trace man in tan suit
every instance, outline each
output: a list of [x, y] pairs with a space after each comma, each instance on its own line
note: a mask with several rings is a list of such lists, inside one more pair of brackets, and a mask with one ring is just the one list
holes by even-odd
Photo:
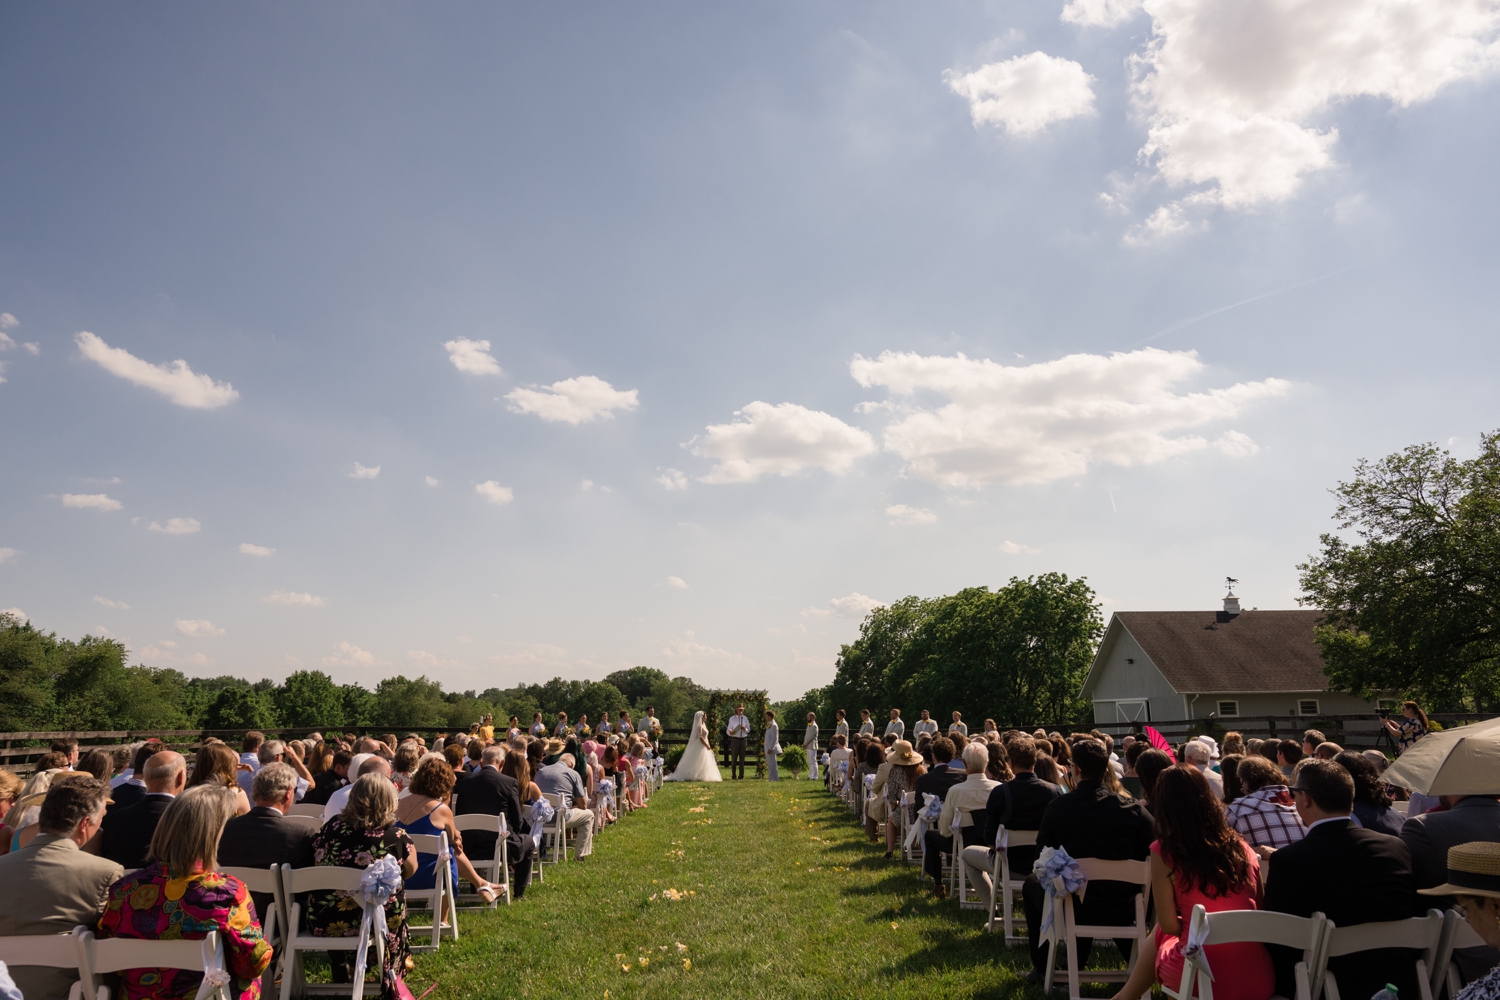
[[[91, 778], [78, 778], [52, 787], [41, 807], [38, 834], [28, 846], [0, 858], [0, 936], [67, 933], [80, 924], [94, 928], [102, 911], [108, 887], [124, 874], [121, 865], [79, 850], [99, 830], [108, 798], [108, 785]], [[9, 970], [27, 1000], [66, 1000], [71, 984], [78, 978], [75, 970], [15, 965]]]

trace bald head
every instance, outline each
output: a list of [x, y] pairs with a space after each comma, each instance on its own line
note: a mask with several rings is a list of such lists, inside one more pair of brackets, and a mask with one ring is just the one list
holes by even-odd
[[391, 773], [390, 763], [381, 756], [371, 756], [362, 763], [359, 769], [358, 776], [374, 773], [389, 777]]
[[142, 776], [148, 793], [167, 793], [175, 795], [182, 790], [186, 782], [186, 766], [184, 757], [175, 751], [165, 750], [157, 753], [147, 759]]

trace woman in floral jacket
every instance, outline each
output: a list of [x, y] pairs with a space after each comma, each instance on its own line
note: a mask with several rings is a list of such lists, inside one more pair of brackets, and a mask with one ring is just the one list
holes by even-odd
[[[353, 785], [345, 811], [329, 820], [313, 840], [314, 864], [362, 869], [388, 855], [400, 862], [403, 879], [412, 877], [419, 861], [409, 836], [395, 825], [397, 795], [391, 781], [379, 773], [363, 774]], [[347, 892], [328, 891], [309, 893], [302, 928], [315, 936], [352, 937], [359, 935], [363, 906]], [[385, 962], [381, 977], [383, 998], [391, 1000], [396, 996], [394, 978], [404, 978], [410, 966], [410, 950], [404, 890], [398, 890], [385, 904], [386, 923]], [[352, 952], [330, 952], [334, 982], [349, 982], [352, 974]]]
[[[272, 949], [264, 938], [246, 887], [241, 881], [217, 871], [216, 847], [227, 819], [235, 815], [237, 797], [223, 785], [207, 784], [191, 787], [176, 798], [163, 814], [152, 839], [149, 865], [125, 876], [109, 888], [99, 926], [99, 936], [157, 940], [200, 940], [216, 930], [223, 941], [226, 969], [232, 978], [232, 995], [242, 1000], [260, 1000], [262, 975], [272, 959]], [[202, 971], [140, 968], [121, 972], [125, 1000], [179, 1000], [194, 996], [203, 979]]]

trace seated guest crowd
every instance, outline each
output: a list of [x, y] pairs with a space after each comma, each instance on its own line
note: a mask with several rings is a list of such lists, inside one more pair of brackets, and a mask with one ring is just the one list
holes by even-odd
[[[1486, 947], [1459, 950], [1454, 957], [1467, 986], [1459, 1000], [1500, 1000], [1500, 802], [1492, 795], [1448, 796], [1412, 803], [1406, 817], [1391, 807], [1396, 790], [1380, 781], [1388, 760], [1379, 751], [1351, 752], [1309, 729], [1300, 741], [1248, 740], [1229, 732], [1222, 748], [1209, 736], [1196, 737], [1170, 753], [1127, 735], [1118, 754], [1111, 736], [1101, 733], [997, 732], [989, 722], [979, 738], [922, 725], [915, 745], [890, 731], [880, 740], [869, 725], [852, 740], [842, 728], [833, 737], [827, 779], [831, 787], [847, 781], [852, 795], [868, 787], [865, 832], [893, 857], [907, 802], [906, 824], [916, 823], [932, 795], [943, 804], [923, 835], [923, 868], [938, 896], [946, 896], [945, 857], [960, 863], [987, 904], [1000, 829], [1038, 832], [1036, 847], [1009, 847], [1005, 856], [1021, 891], [1032, 961], [1029, 982], [1040, 982], [1049, 955], [1040, 935], [1047, 896], [1032, 869], [1043, 848], [1061, 848], [1074, 858], [1149, 861], [1156, 950], [1137, 964], [1114, 1000], [1136, 1000], [1158, 982], [1176, 989], [1182, 974], [1186, 927], [1196, 903], [1209, 911], [1261, 908], [1305, 917], [1322, 911], [1337, 927], [1418, 916], [1457, 897]], [[1301, 953], [1251, 943], [1211, 945], [1206, 950], [1218, 1000], [1256, 1000], [1295, 995], [1293, 971]], [[1415, 955], [1389, 950], [1330, 959], [1343, 997], [1364, 1000], [1391, 983], [1401, 996], [1416, 996]], [[1101, 881], [1090, 885], [1075, 910], [1079, 924], [1132, 925], [1137, 886]], [[1450, 878], [1450, 849], [1474, 871], [1485, 875]], [[1092, 942], [1080, 939], [1078, 961], [1087, 962]], [[1127, 936], [1116, 944], [1128, 957], [1132, 942]], [[1493, 885], [1475, 889], [1486, 874]]]
[[[82, 923], [98, 935], [152, 939], [201, 939], [212, 929], [220, 933], [234, 997], [256, 1000], [273, 951], [262, 935], [260, 919], [274, 902], [223, 871], [236, 868], [337, 866], [360, 868], [389, 855], [399, 863], [405, 885], [387, 903], [382, 992], [390, 1000], [410, 964], [404, 890], [433, 888], [440, 858], [415, 851], [411, 834], [447, 834], [453, 885], [464, 879], [487, 904], [508, 890], [481, 877], [472, 862], [494, 860], [500, 837], [495, 831], [458, 831], [455, 815], [503, 816], [513, 897], [524, 898], [534, 866], [533, 804], [545, 794], [562, 796], [579, 861], [591, 853], [594, 833], [646, 803], [656, 727], [642, 725], [643, 734], [601, 734], [599, 740], [532, 736], [514, 727], [496, 743], [491, 725], [426, 743], [418, 734], [283, 741], [248, 732], [239, 752], [212, 738], [197, 746], [191, 768], [183, 755], [152, 740], [118, 753], [90, 750], [80, 758], [76, 741], [62, 741], [41, 757], [29, 781], [0, 770], [0, 936], [65, 933]], [[314, 892], [305, 901], [302, 932], [333, 937], [357, 935], [363, 907], [346, 893]], [[136, 968], [120, 976], [125, 1000], [184, 1000], [197, 992], [202, 972]], [[77, 972], [13, 965], [9, 970], [26, 1000], [65, 1000]], [[323, 807], [321, 830], [285, 818], [297, 803]], [[352, 951], [330, 952], [334, 982], [351, 982]]]

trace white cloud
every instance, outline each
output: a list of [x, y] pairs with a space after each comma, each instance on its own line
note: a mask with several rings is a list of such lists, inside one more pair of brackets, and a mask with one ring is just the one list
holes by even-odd
[[0, 351], [4, 351], [16, 348], [18, 345], [11, 337], [2, 331], [0, 331]]
[[40, 353], [40, 348], [38, 344], [33, 342], [28, 342], [21, 345], [25, 351], [33, 356], [38, 356]]
[[1043, 131], [1049, 124], [1094, 113], [1094, 95], [1090, 85], [1094, 79], [1076, 62], [1037, 51], [985, 66], [964, 75], [948, 69], [943, 76], [952, 91], [968, 100], [974, 127], [989, 124], [1004, 128], [1010, 134], [1024, 137]]
[[913, 507], [905, 504], [888, 506], [885, 510], [885, 515], [892, 520], [888, 522], [893, 525], [918, 525], [935, 523], [938, 519], [936, 514], [929, 509]]
[[15, 316], [7, 312], [0, 313], [0, 330], [6, 330], [14, 328], [18, 326], [19, 322]]
[[435, 477], [429, 476], [425, 476], [424, 479], [425, 484], [429, 487], [437, 487], [441, 486], [441, 481]]
[[1085, 27], [1112, 28], [1124, 23], [1142, 10], [1142, 0], [1069, 0], [1061, 14], [1061, 21]]
[[1040, 550], [1034, 548], [1024, 544], [1019, 543], [1009, 540], [1005, 540], [1000, 544], [999, 548], [1001, 552], [1012, 555], [1023, 554], [1037, 554]]
[[224, 629], [213, 625], [209, 620], [191, 620], [177, 619], [174, 624], [178, 632], [183, 635], [196, 638], [217, 637], [226, 634]]
[[9, 615], [24, 623], [29, 620], [29, 616], [23, 611], [16, 607], [10, 607], [8, 608], [0, 608], [0, 614]]
[[828, 602], [833, 614], [845, 618], [855, 618], [862, 619], [871, 611], [876, 608], [885, 606], [886, 603], [857, 592], [852, 592], [846, 596], [832, 599]]
[[343, 666], [363, 668], [369, 668], [374, 666], [376, 661], [373, 654], [361, 648], [346, 641], [342, 641], [334, 645], [334, 653], [322, 658], [322, 664], [329, 666]]
[[734, 414], [739, 420], [734, 423], [707, 426], [704, 435], [687, 443], [695, 455], [716, 459], [719, 464], [701, 481], [711, 483], [751, 482], [765, 475], [787, 476], [809, 467], [820, 467], [838, 475], [848, 471], [856, 459], [876, 450], [871, 435], [828, 414], [791, 403], [774, 405], [756, 400]]
[[1152, 39], [1132, 60], [1135, 98], [1149, 115], [1148, 139], [1141, 153], [1171, 186], [1206, 185], [1183, 203], [1243, 209], [1291, 198], [1309, 174], [1332, 165], [1338, 129], [1319, 125], [1328, 110], [1342, 101], [1361, 96], [1379, 97], [1401, 108], [1430, 99], [1448, 83], [1482, 77], [1500, 67], [1500, 5], [1492, 0], [1447, 0], [1438, 4], [1403, 0], [1321, 0], [1315, 3], [1284, 0], [1226, 8], [1219, 0], [1148, 0], [1144, 7], [1153, 17]]
[[324, 598], [303, 592], [288, 592], [277, 590], [261, 600], [265, 603], [286, 606], [295, 606], [321, 608], [325, 606]]
[[475, 492], [491, 503], [497, 505], [504, 505], [513, 501], [513, 489], [502, 486], [496, 481], [491, 480], [475, 485]]
[[666, 581], [668, 588], [684, 590], [688, 589], [688, 585], [682, 578], [675, 576], [669, 576]]
[[266, 557], [274, 553], [275, 549], [246, 542], [239, 545], [239, 552], [243, 554], [251, 555], [259, 557]]
[[534, 414], [549, 422], [563, 422], [576, 425], [600, 418], [611, 419], [615, 410], [629, 411], [638, 407], [638, 390], [619, 391], [615, 389], [607, 382], [595, 376], [582, 376], [557, 382], [545, 387], [518, 388], [505, 395], [513, 412]]
[[155, 521], [149, 522], [148, 529], [155, 532], [177, 535], [197, 533], [201, 530], [201, 523], [193, 518], [170, 518], [164, 526]]
[[127, 610], [131, 607], [127, 603], [113, 600], [97, 595], [93, 599], [94, 602], [103, 606], [114, 609]]
[[119, 348], [112, 348], [95, 334], [85, 331], [74, 336], [83, 357], [97, 363], [107, 371], [139, 386], [156, 391], [178, 405], [190, 408], [212, 409], [225, 405], [239, 397], [239, 393], [228, 383], [218, 383], [207, 375], [193, 372], [183, 359], [174, 360], [170, 366], [153, 365]]
[[[862, 386], [884, 385], [900, 404], [897, 418], [885, 430], [884, 445], [904, 458], [910, 475], [949, 486], [976, 487], [990, 482], [1039, 483], [1082, 474], [1091, 465], [1105, 462], [1122, 466], [1149, 464], [1206, 448], [1209, 442], [1196, 435], [1174, 436], [1174, 432], [1233, 417], [1253, 403], [1286, 393], [1291, 383], [1274, 378], [1201, 392], [1174, 393], [1171, 387], [1205, 370], [1194, 352], [1169, 352], [1151, 348], [1108, 356], [1080, 354], [1031, 365], [1008, 366], [987, 360], [887, 352], [874, 360], [856, 356], [850, 372]], [[914, 400], [919, 391], [946, 396], [946, 404], [927, 408]]]
[[104, 494], [70, 494], [62, 494], [61, 500], [65, 507], [81, 509], [95, 509], [103, 511], [111, 511], [121, 509], [122, 503]]
[[1226, 455], [1233, 457], [1245, 457], [1259, 452], [1260, 448], [1258, 444], [1246, 435], [1240, 432], [1231, 430], [1224, 433], [1215, 440], [1214, 447]]
[[348, 474], [350, 478], [365, 480], [372, 480], [378, 477], [381, 470], [381, 466], [366, 467], [356, 461], [353, 466], [353, 470]]
[[446, 342], [444, 346], [448, 353], [450, 361], [459, 371], [478, 375], [500, 375], [502, 371], [498, 363], [488, 352], [491, 346], [488, 340], [472, 340], [462, 338]]
[[686, 490], [688, 486], [688, 477], [679, 470], [669, 468], [664, 470], [662, 475], [657, 477], [656, 481], [668, 490]]
[[9, 548], [0, 548], [0, 563], [4, 563], [9, 561], [15, 557], [18, 553], [17, 549]]

